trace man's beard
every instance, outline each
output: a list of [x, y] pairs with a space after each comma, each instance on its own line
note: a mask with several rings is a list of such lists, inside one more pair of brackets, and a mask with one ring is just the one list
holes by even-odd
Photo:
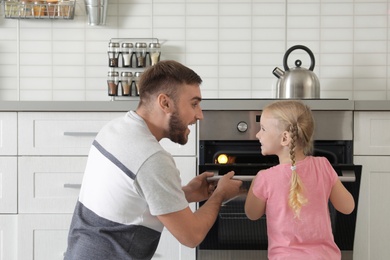
[[176, 109], [172, 114], [170, 118], [169, 125], [169, 139], [173, 142], [183, 145], [187, 143], [188, 139], [188, 135], [186, 133], [187, 129], [187, 125], [184, 124], [179, 115]]

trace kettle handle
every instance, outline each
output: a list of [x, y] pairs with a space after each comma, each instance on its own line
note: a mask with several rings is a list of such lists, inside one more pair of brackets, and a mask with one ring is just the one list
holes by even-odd
[[313, 71], [315, 64], [315, 59], [314, 55], [311, 50], [307, 47], [302, 45], [297, 45], [290, 47], [286, 52], [284, 56], [283, 61], [284, 70], [287, 71], [289, 70], [288, 64], [287, 63], [288, 57], [292, 51], [296, 50], [297, 49], [301, 49], [306, 51], [309, 55], [311, 59], [311, 64], [309, 68], [309, 70]]

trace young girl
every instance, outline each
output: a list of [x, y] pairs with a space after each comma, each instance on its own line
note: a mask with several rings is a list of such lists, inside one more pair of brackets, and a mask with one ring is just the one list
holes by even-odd
[[341, 259], [341, 253], [334, 241], [332, 233], [328, 204], [329, 199], [337, 211], [348, 215], [354, 210], [355, 204], [352, 196], [343, 185], [329, 162], [325, 157], [311, 157], [314, 129], [314, 121], [310, 108], [298, 101], [277, 101], [264, 108], [261, 116], [260, 129], [256, 136], [261, 144], [261, 151], [263, 155], [277, 155], [279, 159], [279, 165], [259, 172], [251, 185], [245, 204], [245, 212], [249, 219], [256, 220], [266, 214], [267, 218], [268, 248], [268, 259], [324, 259], [328, 260]]

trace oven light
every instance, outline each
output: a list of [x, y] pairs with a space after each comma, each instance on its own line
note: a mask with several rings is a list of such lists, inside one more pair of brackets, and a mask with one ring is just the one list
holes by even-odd
[[217, 158], [217, 162], [220, 164], [226, 164], [228, 161], [228, 156], [225, 154], [220, 154]]

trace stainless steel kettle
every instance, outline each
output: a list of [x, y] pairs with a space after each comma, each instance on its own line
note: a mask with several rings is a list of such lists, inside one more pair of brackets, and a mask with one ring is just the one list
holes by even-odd
[[[295, 45], [288, 49], [284, 56], [283, 64], [285, 71], [284, 71], [277, 67], [273, 70], [273, 74], [278, 78], [276, 85], [276, 98], [287, 99], [315, 99], [320, 98], [320, 84], [318, 78], [313, 71], [315, 64], [315, 59], [313, 54], [310, 49], [305, 46], [301, 45]], [[288, 57], [292, 51], [296, 50], [301, 49], [306, 51], [309, 55], [311, 59], [311, 64], [309, 69], [301, 68], [302, 63], [300, 59], [295, 61], [296, 68], [289, 68], [287, 63]]]

